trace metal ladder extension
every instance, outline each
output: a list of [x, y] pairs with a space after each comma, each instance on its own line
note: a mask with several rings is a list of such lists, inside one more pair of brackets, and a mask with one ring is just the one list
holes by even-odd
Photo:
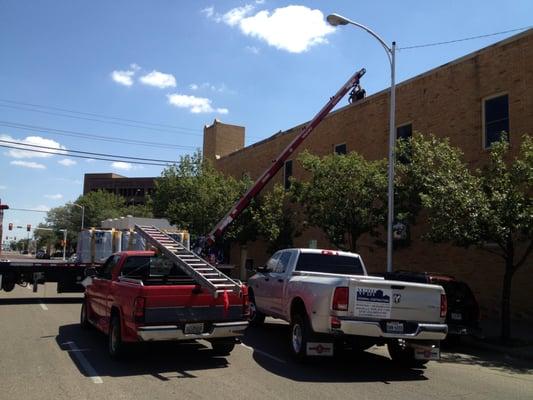
[[186, 249], [183, 245], [159, 229], [153, 226], [143, 226], [135, 225], [135, 231], [141, 235], [147, 242], [173, 261], [185, 272], [201, 285], [212, 293], [215, 298], [226, 291], [239, 294], [241, 290], [240, 284], [228, 277], [206, 261], [191, 251]]

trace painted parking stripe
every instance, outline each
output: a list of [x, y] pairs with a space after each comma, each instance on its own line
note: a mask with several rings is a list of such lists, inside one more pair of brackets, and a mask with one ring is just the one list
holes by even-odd
[[73, 341], [69, 341], [61, 344], [70, 347], [70, 352], [79, 362], [86, 373], [94, 383], [99, 384], [103, 383], [102, 378], [97, 375], [96, 371], [88, 361], [82, 352]]
[[253, 352], [255, 352], [261, 355], [271, 359], [280, 363], [286, 364], [286, 361], [282, 359], [272, 355], [263, 351], [246, 345], [242, 343], [241, 342], [241, 346], [242, 346]]
[[41, 308], [46, 311], [47, 309], [48, 311], [48, 308], [41, 300], [40, 304]]

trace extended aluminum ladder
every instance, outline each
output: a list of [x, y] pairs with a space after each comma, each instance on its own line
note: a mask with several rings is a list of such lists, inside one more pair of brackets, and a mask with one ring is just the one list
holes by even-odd
[[180, 267], [185, 272], [203, 287], [210, 291], [215, 298], [227, 291], [239, 294], [241, 290], [240, 284], [228, 277], [206, 261], [191, 251], [186, 249], [183, 245], [175, 240], [171, 237], [154, 226], [143, 226], [135, 225], [135, 231], [139, 234], [151, 245], [157, 249]]

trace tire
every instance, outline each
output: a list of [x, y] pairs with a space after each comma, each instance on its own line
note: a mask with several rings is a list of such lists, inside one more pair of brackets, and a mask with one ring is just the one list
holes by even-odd
[[214, 355], [219, 356], [228, 356], [233, 350], [235, 346], [235, 341], [229, 341], [225, 340], [227, 341], [215, 341], [211, 342]]
[[392, 340], [387, 343], [388, 352], [392, 360], [400, 365], [408, 367], [420, 367], [426, 364], [430, 360], [419, 360], [415, 359], [414, 349], [407, 346], [404, 340], [398, 339], [400, 340]]
[[108, 352], [111, 358], [117, 360], [122, 359], [126, 352], [126, 344], [122, 341], [121, 330], [121, 321], [119, 315], [113, 315], [111, 319], [108, 338]]
[[259, 311], [255, 302], [255, 299], [252, 292], [249, 299], [249, 303], [250, 313], [248, 321], [250, 326], [259, 326], [263, 324], [265, 320], [266, 315]]
[[296, 360], [301, 361], [305, 360], [307, 357], [306, 351], [307, 347], [311, 334], [311, 329], [308, 322], [306, 314], [298, 314], [300, 313], [294, 315], [291, 321], [290, 327], [289, 342], [291, 354]]
[[80, 327], [84, 330], [89, 330], [92, 326], [90, 322], [89, 321], [87, 311], [88, 309], [86, 300], [84, 300], [81, 307], [80, 316]]

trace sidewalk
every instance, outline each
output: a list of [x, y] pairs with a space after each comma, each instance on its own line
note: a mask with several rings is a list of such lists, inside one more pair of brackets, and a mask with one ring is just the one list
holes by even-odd
[[498, 343], [500, 332], [500, 320], [485, 320], [479, 322], [482, 329], [483, 338], [465, 337], [463, 342], [465, 345], [508, 355], [514, 358], [533, 360], [533, 325], [522, 322], [512, 322], [511, 331], [513, 343], [509, 345], [505, 345]]

